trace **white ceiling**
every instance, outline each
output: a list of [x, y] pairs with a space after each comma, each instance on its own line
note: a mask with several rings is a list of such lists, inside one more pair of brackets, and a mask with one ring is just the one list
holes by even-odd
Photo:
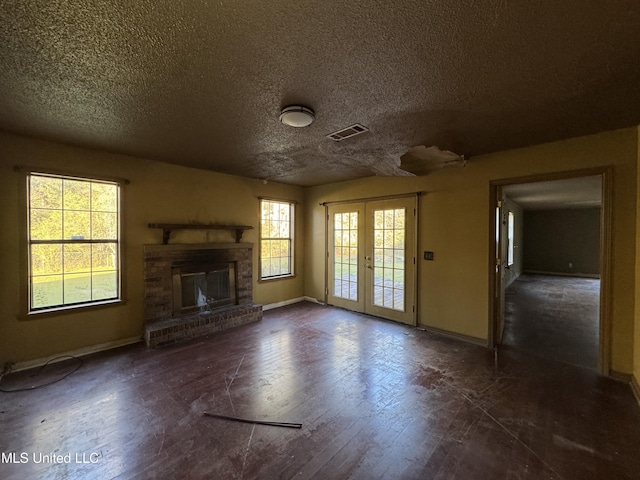
[[[640, 3], [636, 0], [571, 0], [511, 1], [371, 0], [367, 2], [258, 0], [131, 0], [17, 0], [0, 2], [0, 129], [24, 135], [211, 170], [306, 186], [376, 175], [410, 175], [399, 168], [401, 156], [413, 146], [435, 146], [473, 159], [477, 155], [640, 124]], [[299, 103], [315, 110], [317, 121], [308, 128], [292, 129], [277, 122], [282, 107]], [[335, 144], [326, 134], [359, 122], [371, 130], [367, 133]]]

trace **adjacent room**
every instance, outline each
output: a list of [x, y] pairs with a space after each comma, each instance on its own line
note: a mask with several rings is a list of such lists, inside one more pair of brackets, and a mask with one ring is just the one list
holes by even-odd
[[0, 282], [0, 478], [405, 479], [635, 479], [640, 473], [640, 160], [640, 5], [624, 0], [585, 5], [582, 1], [509, 4], [494, 0], [478, 4], [409, 1], [356, 3], [232, 2], [50, 2], [29, 0], [0, 3], [0, 247], [6, 271]]
[[509, 346], [558, 361], [598, 371], [604, 359], [600, 359], [602, 322], [600, 305], [602, 296], [600, 275], [603, 260], [610, 255], [602, 249], [602, 176], [585, 176], [550, 181], [513, 184], [502, 188], [504, 204], [498, 236], [503, 233], [501, 246], [504, 250], [503, 277], [502, 330], [499, 335], [501, 345]]

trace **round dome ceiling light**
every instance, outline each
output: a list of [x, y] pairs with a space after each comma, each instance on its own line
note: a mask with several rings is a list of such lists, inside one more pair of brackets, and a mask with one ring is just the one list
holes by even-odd
[[295, 105], [286, 107], [282, 110], [279, 120], [286, 125], [297, 128], [306, 127], [312, 124], [315, 119], [314, 111], [309, 108]]

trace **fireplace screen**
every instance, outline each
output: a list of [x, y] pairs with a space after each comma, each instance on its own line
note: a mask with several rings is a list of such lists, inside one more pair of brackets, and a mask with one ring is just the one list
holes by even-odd
[[225, 265], [216, 265], [203, 268], [203, 266], [173, 269], [173, 315], [175, 316], [191, 312], [202, 311], [208, 311], [222, 306], [236, 304], [235, 281], [235, 266], [233, 262]]

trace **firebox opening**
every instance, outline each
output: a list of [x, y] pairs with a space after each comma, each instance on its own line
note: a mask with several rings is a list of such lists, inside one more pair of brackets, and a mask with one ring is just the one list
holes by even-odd
[[202, 265], [185, 267], [173, 268], [173, 315], [177, 316], [188, 313], [200, 311], [210, 311], [223, 306], [236, 304], [235, 261], [227, 264], [206, 266]]

